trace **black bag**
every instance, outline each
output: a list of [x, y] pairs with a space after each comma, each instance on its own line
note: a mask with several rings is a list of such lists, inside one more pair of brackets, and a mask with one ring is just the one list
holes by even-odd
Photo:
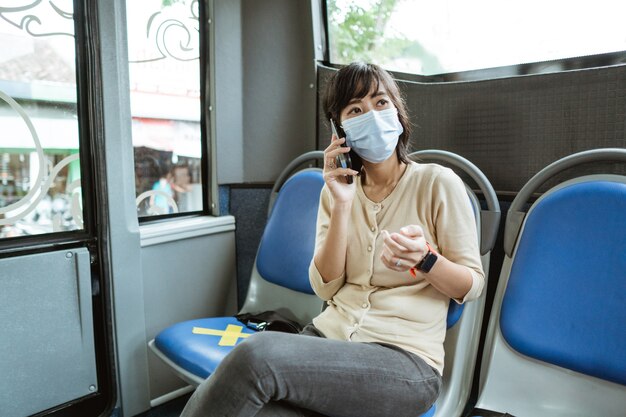
[[300, 333], [302, 326], [298, 323], [283, 316], [275, 311], [267, 311], [256, 314], [246, 313], [236, 315], [235, 318], [244, 323], [247, 327], [256, 331], [277, 331], [289, 333]]
[[475, 408], [470, 414], [471, 416], [482, 417], [516, 417], [508, 413], [495, 412], [490, 410], [481, 409]]

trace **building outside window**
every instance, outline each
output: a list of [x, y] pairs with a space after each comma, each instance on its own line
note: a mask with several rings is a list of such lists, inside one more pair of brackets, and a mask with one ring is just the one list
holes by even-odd
[[26, 6], [21, 4], [0, 7], [0, 101], [0, 238], [15, 237], [83, 229], [79, 150], [79, 135], [77, 110], [74, 26], [71, 1], [35, 2]]
[[[0, 150], [0, 238], [24, 236], [83, 229], [76, 76], [74, 23], [72, 0], [23, 3], [0, 7]], [[197, 0], [152, 0], [143, 2], [127, 1], [130, 89], [137, 211], [139, 217], [203, 211], [202, 174], [202, 149], [200, 127], [199, 13]]]
[[203, 211], [201, 174], [201, 161], [202, 153], [200, 119], [201, 114], [199, 44], [199, 5], [197, 0], [153, 0], [140, 2], [127, 0], [127, 17], [132, 128], [136, 181], [137, 209], [139, 217]]

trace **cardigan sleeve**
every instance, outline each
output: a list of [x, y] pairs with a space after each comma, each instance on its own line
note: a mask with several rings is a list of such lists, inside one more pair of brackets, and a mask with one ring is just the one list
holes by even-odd
[[433, 211], [438, 249], [442, 255], [452, 262], [467, 267], [472, 277], [472, 286], [462, 299], [454, 299], [459, 304], [478, 298], [481, 294], [485, 283], [485, 277], [480, 256], [478, 235], [475, 217], [464, 183], [451, 169], [444, 168], [435, 179], [433, 185]]
[[338, 277], [329, 282], [325, 283], [314, 261], [315, 255], [323, 244], [326, 238], [330, 220], [331, 195], [325, 185], [321, 190], [320, 202], [318, 212], [316, 231], [315, 250], [314, 256], [310, 263], [309, 270], [309, 277], [310, 283], [315, 293], [324, 300], [329, 300], [334, 296], [345, 283], [345, 271]]

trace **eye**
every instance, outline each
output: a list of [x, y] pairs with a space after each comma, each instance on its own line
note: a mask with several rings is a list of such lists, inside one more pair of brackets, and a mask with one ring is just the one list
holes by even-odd
[[361, 109], [358, 107], [352, 107], [348, 112], [349, 116], [351, 114], [357, 114], [361, 113]]
[[377, 105], [381, 107], [387, 106], [389, 104], [389, 100], [383, 98], [378, 101]]

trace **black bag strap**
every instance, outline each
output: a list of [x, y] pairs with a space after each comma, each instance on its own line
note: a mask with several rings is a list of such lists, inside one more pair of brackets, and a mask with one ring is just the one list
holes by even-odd
[[254, 313], [245, 313], [236, 315], [235, 318], [245, 324], [247, 327], [257, 331], [277, 331], [289, 333], [300, 333], [302, 326], [298, 323], [285, 317], [276, 311], [264, 311], [266, 312]]
[[469, 414], [473, 417], [516, 417], [508, 413], [497, 412], [483, 409], [476, 408]]

